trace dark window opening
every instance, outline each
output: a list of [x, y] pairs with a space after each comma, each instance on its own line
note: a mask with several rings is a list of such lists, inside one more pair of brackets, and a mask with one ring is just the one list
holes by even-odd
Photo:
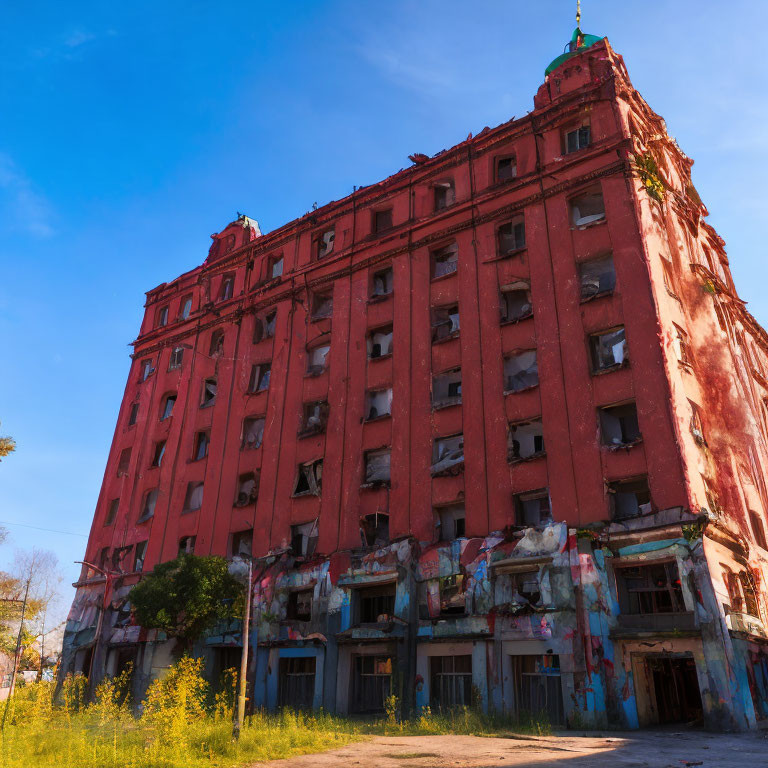
[[154, 467], [160, 467], [162, 462], [165, 451], [167, 441], [163, 440], [159, 441], [155, 444], [151, 466]]
[[600, 408], [599, 412], [602, 440], [603, 444], [616, 447], [632, 445], [641, 439], [636, 406], [634, 402], [625, 404]]
[[437, 211], [447, 208], [455, 202], [455, 190], [452, 182], [449, 181], [434, 183], [434, 210]]
[[362, 588], [355, 590], [358, 620], [359, 624], [381, 623], [389, 621], [394, 614], [395, 606], [396, 584], [390, 584], [380, 585]]
[[462, 402], [462, 385], [461, 368], [456, 368], [433, 376], [432, 383], [432, 404], [434, 408], [438, 408], [458, 404]]
[[498, 182], [513, 180], [517, 175], [517, 167], [516, 158], [513, 156], [498, 158], [496, 166], [496, 177]]
[[253, 529], [250, 528], [245, 530], [234, 532], [231, 536], [230, 552], [232, 557], [240, 557], [249, 558], [252, 553]]
[[235, 506], [240, 507], [246, 506], [253, 503], [257, 500], [258, 494], [259, 480], [255, 472], [247, 472], [239, 476], [238, 481], [238, 485]]
[[335, 229], [332, 228], [327, 230], [318, 236], [316, 243], [317, 252], [316, 253], [318, 259], [322, 259], [333, 251], [335, 240]]
[[212, 332], [209, 353], [209, 357], [217, 357], [224, 353], [224, 331], [220, 330]]
[[318, 521], [315, 520], [310, 522], [291, 526], [291, 550], [294, 556], [306, 558], [310, 557], [315, 553], [318, 536]]
[[159, 310], [158, 315], [158, 319], [157, 323], [158, 327], [166, 326], [168, 322], [168, 318], [169, 310], [168, 306], [164, 306]]
[[537, 605], [541, 599], [541, 592], [538, 574], [538, 570], [531, 570], [511, 574], [511, 578], [514, 601], [519, 604], [527, 604], [531, 606]]
[[140, 381], [146, 381], [149, 377], [155, 370], [152, 364], [152, 359], [148, 359], [141, 362], [140, 369]]
[[692, 361], [692, 356], [690, 350], [690, 344], [688, 335], [683, 329], [676, 325], [675, 326], [676, 337], [675, 340], [675, 346], [678, 359], [681, 364], [686, 365], [691, 365]]
[[132, 426], [136, 424], [138, 415], [139, 407], [140, 403], [136, 402], [131, 405], [128, 422], [128, 426]]
[[170, 355], [169, 362], [169, 370], [177, 369], [181, 367], [183, 359], [184, 347], [178, 346], [173, 349]]
[[600, 258], [580, 263], [579, 268], [581, 300], [588, 300], [599, 295], [611, 293], [615, 289], [616, 281], [615, 267], [612, 255], [608, 255]]
[[255, 393], [268, 390], [271, 376], [271, 363], [260, 363], [252, 366], [248, 389], [249, 393]]
[[462, 615], [466, 613], [466, 596], [464, 578], [464, 574], [453, 574], [439, 578], [440, 610], [440, 615]]
[[649, 614], [686, 612], [677, 564], [673, 561], [616, 567], [617, 590], [621, 612], [628, 614]]
[[393, 224], [392, 208], [388, 209], [375, 211], [373, 215], [373, 230], [376, 235], [392, 228]]
[[301, 590], [290, 591], [286, 609], [286, 618], [290, 620], [303, 621], [310, 621], [312, 612], [313, 589]]
[[303, 413], [302, 426], [300, 434], [305, 435], [320, 433], [324, 431], [327, 423], [328, 413], [328, 405], [326, 401], [314, 401], [316, 402], [305, 403], [303, 407]]
[[392, 389], [385, 389], [383, 390], [373, 390], [366, 393], [365, 413], [366, 415], [365, 420], [370, 421], [378, 418], [391, 415], [392, 401]]
[[647, 478], [641, 477], [639, 478], [612, 482], [608, 484], [608, 491], [610, 500], [611, 514], [614, 521], [651, 513], [651, 498]]
[[391, 453], [390, 449], [380, 449], [382, 450], [367, 451], [364, 456], [365, 475], [363, 484], [368, 487], [379, 486], [383, 485], [388, 486], [390, 482], [390, 469]]
[[518, 392], [538, 385], [539, 381], [538, 372], [537, 354], [536, 350], [529, 350], [511, 355], [504, 360], [504, 392]]
[[310, 495], [310, 494], [319, 496], [321, 492], [323, 463], [322, 458], [314, 461], [299, 465], [298, 470], [297, 477], [294, 488], [293, 496]]
[[552, 522], [551, 504], [547, 488], [539, 490], [514, 495], [517, 525], [531, 527], [545, 525]]
[[456, 539], [465, 537], [466, 525], [466, 519], [465, 506], [461, 503], [447, 506], [436, 508], [437, 522], [439, 526], [439, 540], [444, 541], [452, 541]]
[[543, 455], [545, 452], [542, 421], [538, 420], [529, 422], [510, 425], [508, 436], [508, 457], [510, 461], [519, 461], [536, 457]]
[[624, 365], [628, 360], [628, 352], [624, 326], [613, 330], [590, 336], [590, 345], [593, 367], [593, 371], [601, 371]]
[[265, 419], [262, 417], [250, 417], [245, 419], [244, 418], [241, 447], [243, 449], [254, 449], [259, 448], [262, 444], [265, 425]]
[[203, 387], [201, 407], [208, 407], [214, 405], [215, 403], [217, 391], [217, 382], [215, 378], [207, 379], [203, 382]]
[[308, 350], [308, 364], [307, 373], [311, 376], [316, 376], [322, 374], [326, 369], [328, 362], [328, 356], [330, 349], [330, 345], [322, 345]]
[[191, 312], [192, 306], [192, 296], [188, 296], [182, 299], [180, 316], [182, 320], [186, 320], [189, 316]]
[[431, 472], [433, 476], [445, 473], [453, 473], [463, 469], [464, 459], [464, 445], [463, 434], [456, 435], [440, 438], [435, 438], [433, 446], [433, 462], [431, 466]]
[[232, 298], [234, 291], [235, 278], [234, 274], [227, 274], [223, 276], [220, 289], [219, 298], [222, 301]]
[[432, 274], [433, 279], [452, 274], [457, 271], [458, 263], [458, 247], [456, 243], [451, 243], [432, 252], [431, 256]]
[[268, 269], [269, 279], [275, 279], [283, 275], [284, 261], [283, 256], [277, 256], [270, 259], [268, 263]]
[[570, 130], [565, 133], [565, 152], [568, 153], [576, 152], [589, 146], [591, 139], [591, 133], [590, 126], [582, 126]]
[[438, 711], [445, 712], [471, 706], [472, 702], [472, 656], [468, 654], [455, 656], [430, 656], [430, 706]]
[[184, 513], [195, 511], [200, 509], [202, 505], [203, 493], [203, 482], [191, 482], [188, 483], [183, 510]]
[[159, 492], [157, 488], [148, 491], [145, 495], [142, 507], [142, 511], [138, 520], [139, 523], [143, 522], [152, 518], [154, 514]]
[[121, 451], [119, 458], [117, 470], [117, 476], [127, 475], [129, 470], [131, 455], [131, 448], [126, 448]]
[[317, 320], [331, 317], [333, 312], [333, 295], [331, 290], [327, 292], [313, 292], [311, 295], [311, 307], [310, 316], [311, 320]]
[[364, 548], [385, 546], [390, 543], [389, 530], [389, 515], [381, 512], [376, 512], [360, 518], [360, 526], [361, 546]]
[[196, 536], [192, 535], [183, 537], [179, 540], [178, 555], [190, 554], [194, 554], [195, 545], [196, 541]]
[[768, 550], [768, 545], [766, 541], [765, 529], [758, 513], [753, 510], [749, 510], [749, 516], [755, 542], [764, 550]]
[[315, 682], [316, 657], [297, 657], [279, 658], [279, 669], [278, 706], [290, 708], [292, 710], [309, 710], [313, 707]]
[[459, 308], [457, 304], [445, 307], [437, 307], [432, 309], [432, 341], [434, 342], [456, 336], [460, 330]]
[[143, 570], [148, 545], [148, 541], [144, 540], [136, 544], [133, 571], [136, 572], [142, 572]]
[[529, 317], [533, 315], [533, 310], [530, 286], [526, 281], [517, 281], [501, 288], [501, 322], [516, 322]]
[[583, 227], [604, 220], [606, 215], [604, 202], [602, 192], [599, 187], [595, 187], [584, 193], [572, 198], [569, 202], [571, 213], [571, 220], [574, 227]]
[[386, 327], [373, 330], [369, 333], [367, 343], [368, 353], [369, 359], [376, 359], [392, 353], [393, 330], [392, 326]]
[[162, 421], [168, 418], [172, 415], [177, 399], [177, 394], [170, 394], [165, 396], [163, 403], [160, 420]]
[[119, 508], [120, 498], [115, 499], [111, 500], [107, 513], [104, 524], [106, 526], [110, 526], [115, 522]]
[[124, 573], [130, 570], [127, 562], [130, 562], [129, 555], [134, 546], [130, 545], [116, 548], [112, 551], [111, 568], [114, 571]]
[[511, 221], [499, 227], [498, 232], [498, 239], [499, 255], [504, 256], [526, 247], [526, 242], [525, 221], [523, 216], [517, 216]]
[[195, 446], [193, 460], [196, 461], [203, 459], [208, 455], [208, 451], [210, 440], [210, 434], [206, 431], [201, 431], [196, 434], [195, 441]]
[[554, 725], [564, 725], [565, 721], [561, 681], [559, 655], [532, 655], [512, 656], [512, 665], [515, 690], [515, 716], [520, 717], [530, 717], [534, 719], [543, 719]]
[[393, 269], [390, 267], [373, 273], [372, 284], [372, 289], [371, 293], [373, 297], [381, 297], [389, 295], [393, 292]]
[[354, 676], [352, 686], [352, 708], [355, 713], [361, 713], [373, 714], [385, 711], [386, 700], [390, 695], [392, 688], [392, 658], [388, 656], [376, 656], [369, 655], [354, 657]]

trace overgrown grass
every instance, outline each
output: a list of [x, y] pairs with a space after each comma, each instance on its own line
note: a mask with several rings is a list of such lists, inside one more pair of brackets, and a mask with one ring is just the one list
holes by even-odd
[[[230, 677], [222, 693], [212, 696], [199, 660], [186, 658], [179, 661], [163, 679], [151, 684], [139, 716], [134, 715], [126, 696], [129, 674], [101, 683], [94, 703], [85, 704], [85, 680], [81, 677], [69, 678], [55, 701], [53, 683], [44, 682], [19, 689], [10, 704], [0, 743], [0, 767], [5, 768], [164, 768], [232, 768], [256, 762], [337, 748], [370, 735], [503, 734], [513, 730], [507, 718], [484, 715], [470, 708], [441, 715], [425, 709], [420, 716], [403, 722], [397, 716], [395, 699], [389, 702], [388, 717], [377, 721], [356, 721], [321, 713], [308, 714], [285, 711], [280, 714], [258, 713], [247, 719], [239, 741], [232, 741], [234, 678]], [[548, 733], [548, 726], [534, 721], [514, 727], [517, 732]]]

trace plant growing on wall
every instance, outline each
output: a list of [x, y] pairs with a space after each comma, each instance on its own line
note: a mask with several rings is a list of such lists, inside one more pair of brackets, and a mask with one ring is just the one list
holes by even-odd
[[182, 554], [174, 560], [159, 564], [134, 587], [128, 595], [137, 622], [144, 628], [160, 630], [178, 641], [182, 651], [188, 651], [199, 637], [218, 621], [231, 618], [238, 613], [243, 597], [243, 585], [229, 572], [227, 559], [216, 556], [197, 556], [190, 554]]
[[654, 199], [663, 203], [665, 196], [665, 186], [661, 179], [660, 174], [656, 160], [650, 152], [634, 155], [635, 164], [642, 182], [648, 194]]

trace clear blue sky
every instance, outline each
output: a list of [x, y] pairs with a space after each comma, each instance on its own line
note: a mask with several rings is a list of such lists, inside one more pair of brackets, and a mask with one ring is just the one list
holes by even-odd
[[[68, 583], [75, 579], [86, 538], [27, 529], [14, 522], [87, 535], [129, 366], [128, 345], [138, 331], [145, 291], [201, 263], [210, 237], [242, 211], [257, 219], [267, 232], [309, 210], [407, 166], [410, 152], [433, 153], [529, 110], [546, 65], [562, 50], [574, 26], [574, 0], [484, 0], [470, 4], [458, 0], [265, 2], [42, 2], [6, 2], [0, 15], [0, 431], [18, 439], [18, 453], [0, 464], [0, 520], [10, 524], [11, 540], [0, 549], [0, 568], [8, 562], [15, 547], [43, 546], [58, 552]], [[583, 29], [606, 36], [624, 57], [634, 83], [695, 162], [694, 181], [711, 212], [710, 221], [726, 239], [738, 288], [759, 320], [768, 325], [765, 219], [768, 148], [764, 69], [768, 4], [751, 0], [599, 0], [584, 0]]]

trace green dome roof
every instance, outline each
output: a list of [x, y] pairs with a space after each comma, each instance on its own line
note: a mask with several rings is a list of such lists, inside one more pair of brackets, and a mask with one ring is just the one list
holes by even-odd
[[549, 75], [554, 70], [567, 60], [572, 57], [581, 53], [588, 48], [601, 41], [603, 38], [597, 36], [583, 33], [578, 26], [574, 31], [571, 40], [568, 44], [568, 50], [564, 53], [553, 60], [545, 70], [545, 75]]

